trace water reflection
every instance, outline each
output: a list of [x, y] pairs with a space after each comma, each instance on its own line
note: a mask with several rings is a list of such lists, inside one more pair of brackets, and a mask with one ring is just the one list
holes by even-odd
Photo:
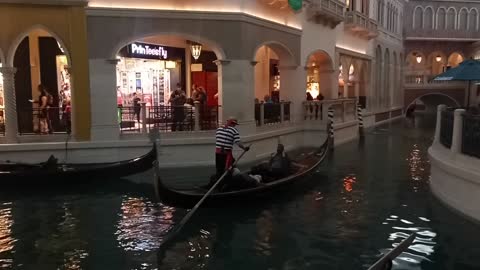
[[273, 220], [273, 216], [270, 211], [266, 210], [262, 214], [256, 221], [257, 233], [257, 237], [255, 243], [255, 249], [259, 255], [270, 256], [272, 255], [272, 247], [273, 249], [272, 241], [273, 229], [274, 225]]
[[[385, 225], [389, 225], [393, 231], [389, 235], [388, 239], [392, 244], [392, 248], [380, 250], [384, 254], [399, 245], [401, 241], [405, 240], [412, 233], [416, 234], [415, 238], [412, 244], [408, 247], [408, 251], [405, 251], [395, 259], [394, 264], [403, 269], [421, 269], [420, 265], [422, 261], [427, 261], [432, 262], [429, 258], [435, 251], [436, 242], [434, 240], [436, 233], [430, 230], [431, 228], [423, 226], [427, 222], [423, 217], [418, 217], [418, 220], [423, 221], [422, 224], [417, 224], [413, 221], [402, 218], [397, 215], [389, 215], [382, 224]], [[405, 225], [410, 225], [409, 227], [405, 227]]]
[[345, 191], [350, 192], [353, 190], [353, 185], [355, 184], [356, 180], [356, 176], [352, 175], [348, 175], [350, 176], [345, 177], [343, 181], [343, 184]]
[[159, 206], [143, 198], [129, 197], [125, 196], [122, 202], [120, 216], [120, 220], [117, 226], [117, 230], [115, 233], [120, 246], [126, 251], [152, 251], [158, 249], [164, 234], [172, 228], [174, 223], [172, 218], [176, 208], [164, 206], [159, 207]]
[[12, 266], [13, 260], [8, 257], [9, 252], [14, 248], [15, 240], [12, 236], [12, 224], [13, 226], [11, 202], [8, 203], [5, 203], [0, 206], [0, 265], [0, 269], [7, 268]]

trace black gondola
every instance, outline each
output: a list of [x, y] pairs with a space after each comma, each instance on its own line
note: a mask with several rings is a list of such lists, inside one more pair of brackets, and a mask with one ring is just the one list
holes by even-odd
[[[317, 150], [311, 151], [295, 161], [303, 166], [290, 176], [267, 183], [256, 187], [226, 192], [215, 192], [209, 195], [205, 200], [204, 205], [211, 206], [222, 206], [227, 204], [248, 202], [253, 199], [285, 187], [299, 181], [305, 176], [313, 171], [324, 160], [328, 153], [329, 144], [327, 139], [325, 143]], [[204, 195], [206, 191], [198, 188], [187, 190], [178, 190], [167, 187], [161, 180], [158, 164], [154, 166], [156, 175], [155, 181], [157, 194], [162, 202], [168, 205], [190, 208], [194, 206]]]
[[114, 179], [142, 172], [152, 168], [154, 162], [157, 158], [157, 152], [155, 143], [152, 149], [145, 155], [128, 160], [116, 162], [102, 163], [81, 163], [83, 164], [56, 163], [51, 157], [48, 162], [34, 164], [12, 163], [9, 162], [0, 164], [0, 186], [8, 184], [15, 184], [27, 182], [33, 184], [46, 184], [56, 182], [70, 183], [75, 180], [87, 181], [88, 180], [106, 178]]

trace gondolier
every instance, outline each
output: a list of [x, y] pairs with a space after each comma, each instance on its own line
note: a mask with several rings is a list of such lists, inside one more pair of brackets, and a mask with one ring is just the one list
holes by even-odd
[[217, 178], [221, 176], [224, 172], [227, 169], [233, 164], [234, 160], [232, 153], [233, 148], [234, 144], [238, 145], [242, 149], [245, 151], [249, 151], [249, 147], [242, 144], [240, 140], [240, 136], [238, 131], [235, 127], [238, 123], [237, 119], [233, 117], [230, 117], [225, 124], [217, 129], [216, 134], [216, 173]]

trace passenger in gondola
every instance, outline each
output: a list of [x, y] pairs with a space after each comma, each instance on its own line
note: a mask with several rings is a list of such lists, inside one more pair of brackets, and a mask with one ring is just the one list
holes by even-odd
[[220, 190], [223, 192], [233, 191], [238, 190], [252, 188], [256, 187], [262, 184], [262, 176], [260, 175], [254, 175], [250, 173], [241, 173], [239, 169], [235, 167], [232, 171], [231, 176], [225, 179], [225, 181]]
[[264, 182], [268, 182], [276, 180], [287, 176], [291, 173], [293, 164], [288, 155], [285, 151], [284, 144], [278, 144], [276, 153], [273, 154], [269, 161], [255, 166], [251, 170], [251, 174], [257, 174], [262, 176]]
[[269, 166], [270, 170], [269, 175], [274, 178], [282, 178], [288, 176], [291, 170], [291, 161], [285, 151], [284, 146], [283, 144], [278, 144], [277, 148], [277, 152], [272, 156], [269, 162]]

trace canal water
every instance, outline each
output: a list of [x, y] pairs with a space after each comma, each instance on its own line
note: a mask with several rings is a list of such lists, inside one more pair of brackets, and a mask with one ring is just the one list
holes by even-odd
[[[260, 269], [276, 270], [297, 269], [366, 269], [378, 258], [412, 233], [417, 232], [417, 238], [409, 249], [394, 261], [394, 269], [425, 270], [453, 269], [457, 270], [480, 269], [480, 227], [454, 214], [431, 195], [429, 187], [429, 163], [426, 152], [433, 139], [433, 119], [422, 117], [414, 120], [403, 120], [367, 130], [363, 141], [354, 141], [340, 146], [318, 169], [316, 173], [284, 193], [253, 205], [214, 209], [200, 209], [178, 238], [175, 244], [163, 254], [158, 252], [159, 244], [168, 230], [185, 215], [186, 210], [167, 207], [157, 202], [151, 185], [136, 185], [127, 181], [102, 179], [97, 186], [77, 186], [68, 188], [16, 191], [0, 190], [0, 269], [227, 269], [231, 270]], [[181, 170], [184, 179], [202, 174], [200, 169]]]

